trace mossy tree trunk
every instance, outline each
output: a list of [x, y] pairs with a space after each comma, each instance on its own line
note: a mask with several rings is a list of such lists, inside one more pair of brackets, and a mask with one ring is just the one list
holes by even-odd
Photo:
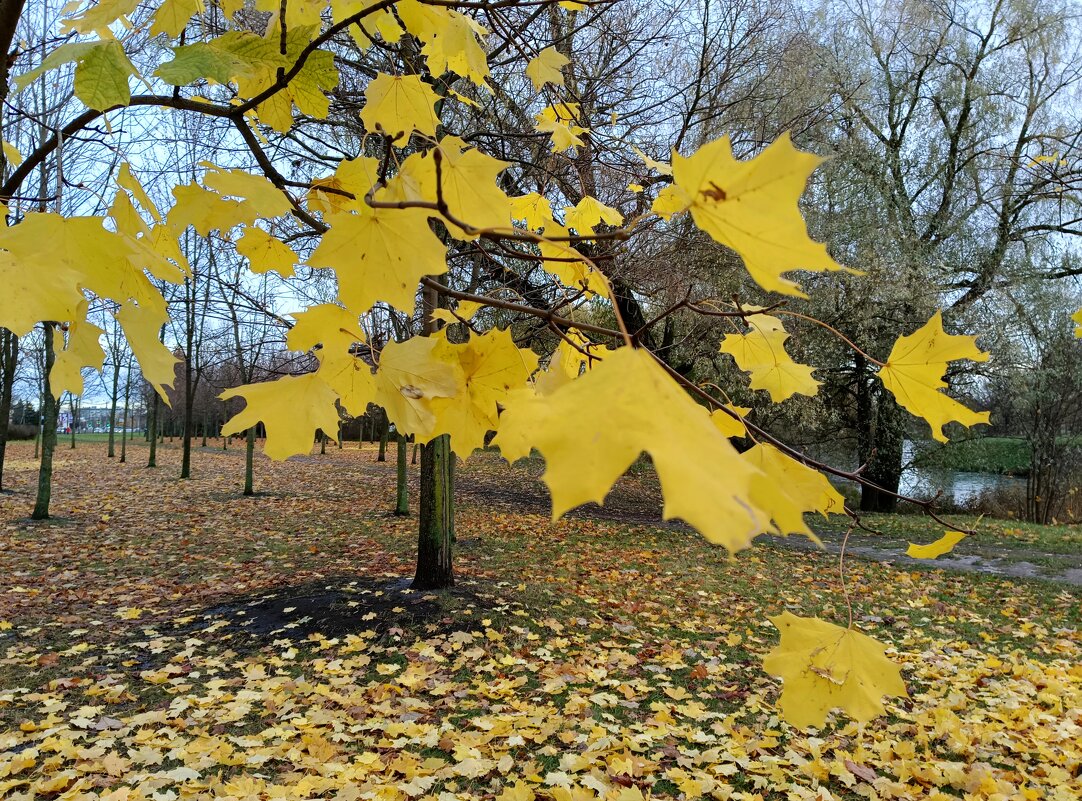
[[408, 466], [407, 437], [399, 431], [397, 437], [397, 486], [395, 515], [404, 516], [409, 515], [408, 494]]

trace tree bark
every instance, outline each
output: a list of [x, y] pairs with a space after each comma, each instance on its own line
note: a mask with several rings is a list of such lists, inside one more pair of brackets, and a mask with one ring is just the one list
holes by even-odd
[[407, 437], [399, 431], [397, 437], [397, 486], [395, 516], [405, 516], [409, 514], [408, 495], [408, 485], [407, 480], [408, 476], [407, 463], [408, 456], [407, 449]]
[[419, 528], [418, 549], [416, 571], [411, 587], [418, 590], [443, 589], [454, 585], [453, 564], [454, 518], [453, 495], [453, 453], [450, 448], [449, 435], [440, 435], [430, 443], [421, 446]]
[[44, 344], [45, 360], [43, 378], [42, 429], [42, 442], [36, 502], [31, 517], [35, 520], [48, 519], [51, 496], [51, 484], [53, 464], [53, 456], [56, 444], [57, 404], [52, 392], [49, 375], [54, 363], [55, 357], [53, 349], [54, 335], [54, 324], [47, 321], [44, 325]]
[[157, 451], [159, 423], [159, 412], [160, 398], [156, 391], [154, 393], [150, 417], [148, 424], [149, 454], [147, 468], [154, 468], [157, 466], [156, 457]]
[[119, 397], [119, 384], [120, 364], [119, 359], [114, 358], [113, 373], [113, 382], [111, 398], [111, 408], [108, 438], [108, 445], [107, 456], [111, 458], [115, 457], [115, 430], [116, 416]]
[[124, 404], [123, 423], [121, 431], [121, 448], [120, 463], [126, 463], [126, 454], [127, 432], [129, 420], [131, 365], [131, 361], [129, 360], [126, 379], [124, 398]]
[[251, 497], [254, 493], [254, 463], [255, 431], [255, 427], [250, 427], [246, 433], [245, 477], [243, 494]]
[[10, 418], [13, 398], [13, 386], [17, 366], [19, 341], [17, 336], [12, 332], [6, 329], [0, 329], [0, 491], [3, 490], [4, 465], [8, 435], [8, 426]]
[[861, 485], [860, 511], [892, 513], [897, 510], [897, 499], [892, 493], [898, 492], [902, 469], [902, 450], [904, 438], [904, 417], [894, 399], [882, 390], [873, 395], [872, 379], [862, 372], [859, 379], [857, 405], [858, 427], [858, 457], [864, 468], [862, 476], [876, 486]]
[[389, 420], [385, 410], [381, 410], [380, 423], [380, 433], [379, 446], [377, 462], [386, 462], [386, 452], [389, 439]]

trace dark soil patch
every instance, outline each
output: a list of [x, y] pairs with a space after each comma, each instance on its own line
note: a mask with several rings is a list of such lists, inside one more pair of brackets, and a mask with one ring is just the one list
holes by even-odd
[[500, 606], [497, 599], [480, 595], [481, 583], [467, 581], [447, 590], [427, 592], [410, 590], [410, 578], [388, 580], [359, 577], [342, 577], [234, 597], [213, 606], [188, 612], [181, 620], [195, 618], [177, 626], [179, 632], [188, 635], [213, 631], [218, 638], [231, 634], [234, 648], [245, 640], [261, 643], [277, 640], [302, 641], [314, 634], [333, 637], [365, 631], [375, 631], [378, 636], [414, 634], [426, 636], [458, 630], [479, 629], [484, 614]]

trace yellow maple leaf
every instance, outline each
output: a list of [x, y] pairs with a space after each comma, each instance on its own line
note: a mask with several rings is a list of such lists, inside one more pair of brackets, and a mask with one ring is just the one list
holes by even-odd
[[381, 351], [376, 376], [376, 403], [383, 407], [398, 430], [424, 438], [435, 424], [435, 416], [430, 405], [435, 399], [453, 397], [462, 391], [464, 382], [461, 367], [456, 360], [449, 361], [438, 340], [433, 337], [415, 337], [401, 342], [391, 342]]
[[762, 473], [753, 478], [751, 499], [761, 509], [768, 513], [773, 524], [767, 531], [781, 535], [802, 534], [818, 542], [818, 538], [804, 522], [804, 513], [817, 512], [823, 515], [844, 513], [844, 499], [823, 474], [797, 461], [770, 444], [760, 443], [740, 455]]
[[589, 132], [586, 128], [549, 117], [542, 113], [535, 116], [535, 131], [550, 134], [553, 151], [559, 153], [564, 152], [572, 147], [580, 147], [585, 143], [581, 138], [581, 134]]
[[909, 557], [917, 559], [934, 559], [952, 551], [954, 547], [966, 537], [965, 533], [954, 531], [946, 531], [942, 537], [934, 542], [924, 545], [909, 543], [906, 553]]
[[[413, 154], [404, 162], [398, 177], [400, 185], [408, 186], [407, 199], [421, 199], [435, 203], [438, 199], [438, 186], [451, 216], [474, 229], [508, 230], [512, 227], [510, 199], [497, 184], [497, 177], [509, 164], [468, 146], [459, 137], [445, 137], [436, 148], [421, 154]], [[456, 237], [469, 240], [475, 239], [477, 234], [466, 231], [456, 224], [446, 221], [449, 228]], [[436, 158], [440, 159], [439, 181], [437, 183]]]
[[[538, 248], [543, 259], [542, 264], [545, 270], [560, 279], [566, 286], [578, 289], [584, 289], [606, 297], [610, 297], [610, 289], [606, 277], [591, 266], [580, 253], [565, 241], [557, 241], [546, 238], [538, 242]], [[571, 232], [562, 226], [553, 223], [545, 227], [543, 233], [544, 237], [554, 237], [567, 238]]]
[[221, 393], [218, 397], [224, 400], [242, 396], [246, 402], [246, 407], [222, 426], [223, 435], [238, 434], [262, 421], [266, 429], [264, 453], [273, 460], [283, 460], [291, 456], [310, 453], [317, 429], [330, 434], [336, 433], [340, 417], [335, 406], [336, 393], [313, 372], [298, 376], [285, 376], [273, 381], [240, 386]]
[[560, 86], [565, 85], [561, 69], [569, 63], [569, 59], [555, 48], [550, 46], [545, 48], [534, 58], [530, 60], [526, 68], [525, 73], [532, 83], [535, 91], [540, 92], [546, 83], [550, 83]]
[[450, 435], [451, 447], [460, 458], [467, 458], [484, 443], [485, 433], [498, 427], [499, 408], [505, 404], [510, 391], [523, 386], [537, 367], [538, 358], [532, 351], [517, 348], [508, 330], [494, 329], [484, 334], [471, 336], [465, 344], [448, 343], [445, 335], [436, 337], [439, 344], [437, 357], [449, 362], [457, 361], [461, 369], [463, 386], [453, 397], [433, 399], [431, 406], [435, 419], [433, 428], [421, 438], [428, 438], [445, 433]]
[[519, 779], [512, 784], [506, 785], [500, 794], [496, 797], [496, 801], [534, 801], [535, 797], [535, 793], [529, 784]]
[[[652, 457], [664, 493], [664, 519], [682, 518], [710, 540], [735, 552], [746, 547], [766, 522], [750, 501], [751, 481], [756, 469], [741, 459], [727, 439], [715, 428], [706, 409], [694, 403], [648, 353], [637, 349], [622, 348], [607, 356], [589, 372], [548, 395], [519, 400], [502, 416], [496, 440], [506, 458], [513, 461], [529, 454], [535, 446], [547, 460], [544, 480], [551, 492], [554, 520], [578, 505], [593, 501], [601, 504], [615, 481], [644, 450]], [[664, 419], [655, 412], [666, 408]]]
[[146, 212], [150, 214], [156, 222], [162, 222], [162, 217], [156, 205], [149, 197], [141, 184], [132, 172], [128, 163], [123, 161], [118, 169], [116, 180], [119, 186], [129, 191]]
[[250, 271], [260, 274], [273, 270], [285, 278], [292, 277], [294, 273], [294, 264], [299, 260], [297, 254], [287, 245], [275, 236], [255, 226], [250, 226], [236, 243], [237, 253], [248, 259]]
[[580, 333], [570, 330], [549, 358], [546, 368], [535, 378], [534, 389], [538, 395], [548, 395], [574, 380], [613, 351], [609, 348], [600, 346], [591, 342]]
[[523, 221], [528, 229], [534, 230], [543, 229], [547, 226], [555, 223], [552, 212], [551, 204], [549, 200], [536, 192], [531, 192], [524, 195], [509, 198], [512, 219]]
[[857, 721], [869, 721], [883, 712], [882, 696], [908, 696], [898, 666], [885, 657], [883, 644], [853, 629], [845, 629], [819, 619], [798, 617], [787, 611], [769, 618], [781, 634], [780, 642], [763, 660], [765, 671], [784, 679], [779, 705], [784, 719], [795, 727], [822, 726], [829, 710], [839, 707]]
[[941, 442], [948, 441], [942, 429], [948, 422], [956, 421], [966, 426], [989, 422], [989, 412], [975, 412], [940, 391], [948, 386], [943, 379], [949, 362], [961, 359], [983, 362], [988, 360], [988, 354], [979, 350], [975, 345], [976, 336], [952, 335], [946, 334], [942, 326], [941, 312], [937, 310], [929, 322], [911, 334], [900, 337], [895, 343], [888, 359], [879, 372], [879, 378], [901, 406], [930, 424], [933, 438]]
[[643, 162], [648, 169], [655, 171], [662, 175], [672, 175], [672, 168], [671, 164], [658, 161], [650, 157], [637, 147], [633, 146], [632, 150]]
[[434, 139], [439, 120], [433, 109], [439, 98], [429, 84], [425, 83], [419, 75], [393, 76], [381, 73], [364, 90], [366, 101], [359, 118], [369, 132], [383, 132], [394, 140], [409, 136], [413, 131]]
[[[365, 205], [364, 196], [379, 179], [379, 162], [376, 158], [361, 156], [354, 159], [343, 159], [338, 165], [333, 175], [313, 181], [307, 197], [308, 206], [312, 210], [327, 214], [351, 210], [357, 211]], [[342, 193], [350, 193], [351, 197]]]
[[1076, 326], [1074, 334], [1076, 338], [1082, 338], [1082, 308], [1070, 318], [1076, 323]]
[[339, 281], [339, 300], [356, 313], [367, 311], [378, 300], [408, 312], [413, 310], [420, 279], [425, 275], [438, 275], [447, 271], [446, 248], [429, 226], [427, 211], [415, 209], [381, 209], [361, 205], [357, 214], [340, 213], [332, 215], [328, 221], [330, 227], [307, 262], [313, 268], [333, 268]]
[[739, 438], [747, 435], [747, 429], [741, 419], [751, 411], [750, 407], [740, 407], [725, 403], [724, 407], [734, 413], [730, 414], [720, 409], [716, 410], [711, 414], [711, 418], [720, 432], [728, 438]]
[[440, 75], [449, 72], [459, 75], [486, 89], [489, 72], [486, 53], [478, 37], [486, 35], [488, 31], [474, 19], [453, 9], [424, 4], [415, 0], [399, 0], [394, 7], [408, 32], [417, 37], [423, 44], [421, 49], [431, 74]]
[[84, 300], [79, 316], [68, 325], [65, 349], [57, 352], [50, 376], [50, 388], [58, 400], [65, 391], [70, 391], [73, 395], [80, 396], [84, 394], [84, 381], [81, 368], [88, 367], [100, 371], [104, 361], [105, 354], [98, 339], [106, 332], [99, 327], [85, 320], [87, 306]]
[[688, 158], [674, 152], [672, 165], [674, 184], [660, 193], [653, 206], [655, 212], [665, 217], [689, 208], [697, 226], [718, 242], [737, 252], [754, 280], [765, 290], [804, 297], [799, 285], [783, 276], [785, 272], [798, 269], [818, 271], [844, 269], [828, 255], [825, 245], [809, 238], [798, 203], [810, 173], [823, 161], [818, 157], [798, 150], [792, 146], [788, 134], [784, 134], [756, 157], [740, 161], [733, 157], [728, 136], [705, 145]]
[[[377, 32], [385, 42], [391, 43], [398, 42], [403, 31], [394, 16], [393, 7], [386, 7], [365, 16], [362, 22], [363, 28], [359, 25], [350, 26], [350, 34], [360, 47], [365, 49], [373, 44], [368, 32]], [[336, 24], [378, 3], [380, 0], [331, 0], [332, 20]]]
[[368, 404], [375, 399], [375, 381], [370, 365], [354, 353], [355, 344], [364, 341], [365, 337], [359, 326], [357, 314], [334, 304], [318, 304], [294, 315], [296, 323], [287, 334], [286, 343], [291, 350], [306, 351], [317, 348], [316, 355], [320, 365], [316, 373], [338, 396], [343, 407], [356, 416], [364, 414]]
[[175, 379], [175, 368], [178, 358], [158, 339], [161, 328], [169, 319], [168, 311], [165, 303], [159, 294], [155, 303], [125, 303], [114, 315], [120, 324], [145, 380], [153, 386], [166, 404], [170, 403], [164, 387], [172, 385]]
[[150, 32], [151, 37], [163, 33], [172, 38], [176, 38], [183, 32], [192, 16], [205, 10], [204, 0], [164, 0], [154, 15], [154, 22]]
[[167, 216], [168, 224], [178, 232], [182, 231], [190, 225], [202, 236], [208, 236], [213, 229], [225, 232], [238, 225], [250, 225], [258, 216], [245, 202], [224, 198], [218, 193], [205, 188], [196, 183], [174, 186], [172, 192], [175, 202]]
[[23, 162], [23, 156], [17, 147], [9, 141], [2, 141], [2, 150], [5, 159], [10, 168], [16, 168]]
[[619, 226], [623, 224], [623, 216], [619, 211], [602, 203], [592, 196], [587, 195], [578, 202], [575, 207], [564, 209], [564, 221], [567, 228], [575, 229], [581, 236], [593, 233], [595, 226], [602, 222], [611, 226]]
[[783, 347], [789, 336], [778, 318], [763, 314], [754, 314], [747, 317], [748, 333], [725, 335], [720, 346], [720, 352], [730, 354], [740, 368], [750, 374], [750, 388], [769, 391], [772, 401], [778, 403], [796, 394], [815, 395], [818, 390], [819, 382], [812, 377], [813, 367], [796, 363]]
[[265, 177], [245, 170], [222, 168], [208, 162], [200, 162], [207, 169], [203, 181], [204, 185], [223, 195], [228, 195], [244, 199], [249, 210], [258, 217], [275, 217], [289, 212], [293, 206], [286, 194]]

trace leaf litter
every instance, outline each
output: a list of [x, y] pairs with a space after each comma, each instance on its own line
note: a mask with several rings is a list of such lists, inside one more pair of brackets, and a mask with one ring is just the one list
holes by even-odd
[[[62, 520], [38, 525], [24, 520], [34, 476], [25, 444], [17, 444], [10, 481], [16, 492], [0, 496], [1, 569], [8, 578], [0, 592], [0, 797], [11, 798], [200, 799], [528, 799], [636, 801], [641, 798], [792, 799], [892, 798], [1074, 799], [1082, 795], [1082, 674], [1078, 592], [1056, 586], [853, 562], [847, 582], [858, 624], [889, 645], [887, 656], [901, 663], [910, 698], [887, 699], [887, 714], [863, 725], [829, 715], [823, 728], [793, 729], [778, 717], [779, 682], [762, 671], [761, 659], [778, 641], [766, 614], [817, 614], [844, 624], [845, 608], [829, 556], [760, 546], [732, 561], [688, 531], [573, 517], [552, 526], [545, 516], [468, 503], [460, 510], [454, 592], [407, 593], [416, 522], [389, 516], [395, 464], [375, 464], [373, 450], [350, 448], [277, 465], [260, 458], [256, 482], [267, 494], [250, 500], [238, 495], [242, 451], [199, 450], [192, 482], [174, 480], [177, 451], [165, 446], [158, 471], [144, 470], [138, 446], [125, 466], [107, 462], [93, 445], [58, 453], [55, 507]], [[459, 485], [528, 481], [523, 473], [482, 458], [461, 465]]]

